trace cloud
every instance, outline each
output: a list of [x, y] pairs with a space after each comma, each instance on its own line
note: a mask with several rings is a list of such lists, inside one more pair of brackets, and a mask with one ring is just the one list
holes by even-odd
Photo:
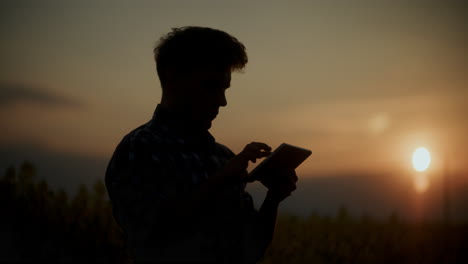
[[46, 106], [59, 107], [79, 107], [83, 104], [76, 100], [63, 96], [55, 94], [40, 87], [32, 85], [16, 83], [0, 82], [0, 108], [8, 106], [19, 103], [30, 103], [42, 105]]

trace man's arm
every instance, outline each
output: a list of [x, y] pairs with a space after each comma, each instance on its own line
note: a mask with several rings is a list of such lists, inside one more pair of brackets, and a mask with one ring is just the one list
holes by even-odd
[[258, 227], [264, 231], [264, 239], [266, 244], [265, 247], [268, 247], [272, 240], [276, 223], [277, 213], [280, 202], [277, 197], [269, 191], [266, 196], [264, 201], [259, 211]]
[[119, 145], [110, 163], [106, 176], [106, 184], [119, 222], [127, 231], [140, 230], [142, 226], [151, 226], [151, 233], [159, 233], [169, 231], [170, 227], [178, 227], [176, 232], [185, 233], [190, 230], [190, 224], [194, 223], [196, 219], [211, 208], [217, 197], [227, 186], [240, 183], [243, 178], [247, 176], [246, 170], [248, 161], [265, 156], [269, 152], [262, 152], [255, 155], [251, 155], [252, 144], [244, 151], [230, 160], [226, 166], [188, 193], [171, 192], [167, 186], [175, 185], [175, 175], [168, 175], [172, 173], [162, 161], [158, 162], [153, 159], [147, 145], [141, 140], [128, 140]]
[[[246, 242], [247, 258], [248, 262], [256, 262], [262, 257], [272, 241], [275, 229], [279, 203], [289, 196], [296, 188], [296, 183], [298, 178], [294, 170], [289, 171], [279, 171], [262, 180], [262, 184], [266, 186], [269, 190], [261, 207], [252, 219], [247, 224], [248, 228], [245, 244]], [[249, 180], [248, 175], [246, 170], [249, 160], [254, 162], [258, 159], [269, 155], [271, 150], [269, 146], [263, 143], [253, 142], [245, 147], [243, 151], [233, 158], [221, 172], [221, 178], [225, 178]], [[232, 175], [238, 175], [234, 178]]]
[[296, 188], [297, 177], [294, 170], [269, 176], [277, 179], [273, 185], [271, 183], [267, 185], [269, 189], [260, 210], [259, 208], [258, 218], [256, 222], [255, 230], [258, 236], [260, 236], [259, 240], [262, 244], [259, 249], [263, 255], [273, 240], [276, 223], [278, 208], [280, 203], [292, 193]]
[[[151, 154], [137, 142], [133, 142], [127, 147], [118, 150], [111, 164], [117, 165], [106, 177], [106, 181], [111, 197], [112, 202], [119, 213], [123, 224], [127, 231], [140, 230], [140, 226], [152, 225], [152, 233], [163, 233], [169, 231], [170, 227], [178, 227], [177, 231], [183, 234], [190, 229], [190, 223], [194, 223], [186, 219], [194, 220], [205, 211], [210, 209], [215, 197], [228, 185], [237, 184], [247, 177], [246, 169], [249, 160], [253, 162], [257, 159], [268, 155], [271, 149], [263, 143], [251, 143], [239, 154], [230, 160], [226, 166], [190, 192], [185, 194], [179, 193], [174, 196], [166, 195], [168, 191], [161, 187], [164, 181], [176, 179], [173, 175], [163, 175], [168, 172], [161, 168], [165, 165], [152, 163]], [[256, 228], [261, 234], [261, 240], [265, 241], [262, 246], [265, 251], [272, 239], [275, 225], [278, 205], [286, 197], [278, 190], [271, 189], [267, 195], [265, 201], [259, 211], [258, 223]], [[162, 179], [157, 190], [148, 187], [144, 180], [148, 177], [157, 177]], [[123, 177], [113, 177], [119, 174]], [[129, 161], [129, 156], [134, 158]], [[148, 237], [153, 236], [147, 233]]]

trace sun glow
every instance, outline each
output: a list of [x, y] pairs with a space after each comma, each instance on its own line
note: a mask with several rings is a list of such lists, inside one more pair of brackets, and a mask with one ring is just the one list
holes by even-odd
[[425, 171], [429, 166], [431, 162], [431, 157], [429, 152], [426, 148], [422, 147], [418, 147], [413, 153], [412, 160], [414, 169], [417, 171]]
[[427, 177], [427, 175], [422, 174], [418, 174], [414, 179], [414, 186], [416, 191], [420, 193], [424, 193], [429, 187], [429, 181]]

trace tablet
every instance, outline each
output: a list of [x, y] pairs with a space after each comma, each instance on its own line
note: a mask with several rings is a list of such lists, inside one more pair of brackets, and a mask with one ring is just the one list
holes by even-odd
[[248, 179], [253, 180], [261, 180], [265, 176], [271, 173], [276, 171], [281, 170], [295, 169], [312, 154], [312, 151], [307, 149], [295, 146], [289, 144], [283, 143], [273, 152], [255, 168], [249, 174]]

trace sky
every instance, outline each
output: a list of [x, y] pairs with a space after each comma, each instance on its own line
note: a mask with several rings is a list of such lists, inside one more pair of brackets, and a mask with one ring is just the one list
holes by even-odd
[[297, 1], [2, 1], [0, 13], [0, 120], [2, 124], [0, 139], [1, 169], [25, 159], [33, 160], [56, 186], [74, 185], [101, 177], [116, 146], [125, 134], [149, 120], [162, 95], [152, 52], [155, 42], [172, 28], [189, 25], [205, 26], [225, 30], [246, 45], [249, 61], [243, 72], [233, 74], [231, 87], [227, 92], [228, 107], [222, 108], [210, 131], [216, 139], [238, 153], [251, 141], [264, 142], [275, 148], [284, 142], [310, 149], [314, 154], [296, 170], [301, 179], [316, 179], [330, 175], [355, 175], [384, 174], [397, 175], [395, 181], [400, 185], [415, 173], [411, 166], [411, 154], [418, 146], [425, 146], [432, 154], [432, 163], [428, 172], [437, 183], [449, 160], [449, 170], [460, 182], [466, 182], [468, 147], [468, 108], [464, 100], [468, 95], [468, 24], [464, 15], [467, 10], [461, 1]]

